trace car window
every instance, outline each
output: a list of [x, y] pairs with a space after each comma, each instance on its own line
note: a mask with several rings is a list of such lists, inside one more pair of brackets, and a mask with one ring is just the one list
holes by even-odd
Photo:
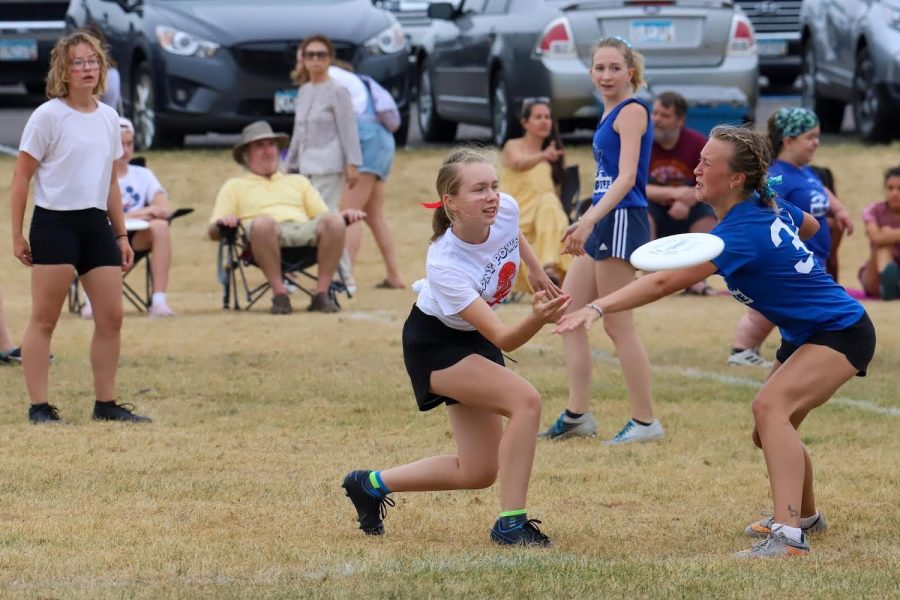
[[464, 3], [463, 8], [465, 12], [471, 12], [481, 14], [502, 14], [506, 13], [509, 0], [466, 0]]

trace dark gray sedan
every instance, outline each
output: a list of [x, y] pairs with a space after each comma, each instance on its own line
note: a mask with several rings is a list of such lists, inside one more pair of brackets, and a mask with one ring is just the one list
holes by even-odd
[[67, 18], [70, 28], [94, 23], [103, 30], [120, 70], [125, 113], [134, 120], [137, 144], [143, 148], [181, 144], [186, 133], [235, 132], [256, 119], [266, 119], [276, 128], [288, 132], [293, 124], [290, 99], [294, 87], [288, 75], [294, 66], [298, 41], [315, 32], [331, 37], [339, 58], [354, 65], [358, 71], [372, 76], [392, 93], [404, 118], [398, 141], [404, 142], [409, 112], [409, 76], [407, 44], [402, 29], [390, 12], [373, 6], [369, 0], [79, 0], [71, 2]]

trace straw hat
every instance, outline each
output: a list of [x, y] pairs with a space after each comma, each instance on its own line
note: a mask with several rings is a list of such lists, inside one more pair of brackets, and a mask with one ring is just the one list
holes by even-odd
[[275, 133], [268, 122], [261, 120], [246, 126], [242, 131], [240, 142], [233, 147], [233, 157], [238, 164], [245, 166], [243, 158], [243, 152], [246, 146], [255, 141], [267, 139], [276, 139], [280, 151], [283, 150], [289, 144], [289, 135], [282, 133]]

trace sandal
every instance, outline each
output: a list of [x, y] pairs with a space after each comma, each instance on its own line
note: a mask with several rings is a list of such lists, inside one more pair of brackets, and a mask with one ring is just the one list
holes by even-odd
[[405, 284], [397, 285], [392, 284], [388, 278], [386, 278], [375, 285], [375, 288], [380, 289], [403, 289], [406, 287]]
[[719, 291], [704, 282], [698, 287], [692, 286], [683, 290], [680, 295], [703, 296], [717, 296]]

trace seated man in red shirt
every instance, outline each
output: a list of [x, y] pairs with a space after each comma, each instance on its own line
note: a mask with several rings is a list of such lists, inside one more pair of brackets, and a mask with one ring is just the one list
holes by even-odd
[[[654, 142], [652, 146], [648, 182], [646, 193], [649, 203], [651, 232], [654, 239], [682, 233], [695, 232], [709, 233], [717, 223], [717, 218], [712, 208], [707, 204], [697, 200], [694, 189], [695, 181], [693, 172], [699, 162], [700, 152], [707, 140], [701, 133], [685, 127], [687, 104], [684, 98], [676, 92], [668, 91], [658, 95], [653, 105], [652, 118], [654, 129]], [[716, 292], [704, 281], [687, 289], [687, 293], [699, 295], [712, 295]]]

